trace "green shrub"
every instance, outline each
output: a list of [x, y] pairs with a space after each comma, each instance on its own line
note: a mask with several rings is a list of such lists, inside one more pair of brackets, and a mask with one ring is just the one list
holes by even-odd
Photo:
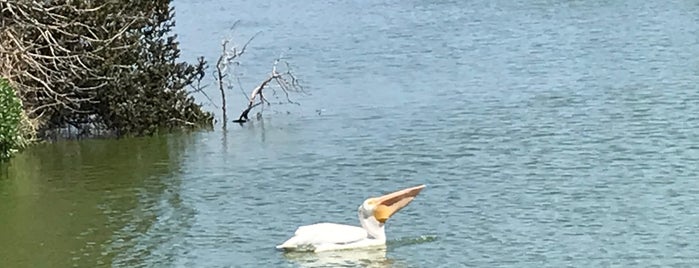
[[23, 147], [24, 143], [20, 131], [20, 125], [22, 121], [22, 105], [14, 90], [10, 86], [6, 79], [0, 78], [0, 161], [3, 161], [11, 157], [12, 154]]
[[174, 11], [169, 0], [142, 1], [136, 0], [114, 1], [86, 1], [64, 0], [40, 1], [0, 1], [0, 73], [15, 86], [24, 108], [23, 118], [28, 119], [40, 138], [50, 138], [55, 131], [70, 130], [83, 137], [99, 136], [98, 132], [120, 136], [153, 134], [161, 130], [189, 129], [213, 126], [213, 114], [204, 111], [192, 96], [190, 91], [196, 90], [194, 82], [203, 79], [207, 62], [202, 58], [194, 64], [181, 61], [179, 45], [174, 29]]

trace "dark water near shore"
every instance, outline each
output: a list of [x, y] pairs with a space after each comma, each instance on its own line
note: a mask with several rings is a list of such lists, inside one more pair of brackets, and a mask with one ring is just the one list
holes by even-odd
[[[186, 61], [204, 55], [213, 66], [223, 37], [232, 36], [241, 44], [257, 32], [261, 32], [243, 57], [241, 82], [248, 91], [266, 76], [275, 58], [282, 52], [302, 79], [310, 95], [291, 95], [303, 105], [275, 105], [265, 110], [263, 119], [243, 126], [229, 125], [227, 130], [134, 139], [74, 141], [34, 146], [0, 169], [0, 267], [338, 267], [684, 267], [699, 266], [699, 86], [699, 4], [689, 1], [384, 1], [276, 2], [278, 1], [175, 1], [177, 29]], [[428, 184], [424, 192], [387, 224], [388, 246], [386, 250], [312, 255], [279, 253], [273, 247], [290, 236], [298, 226], [323, 221], [356, 224], [356, 208], [365, 198], [420, 183]], [[230, 92], [230, 113], [237, 114], [245, 103], [237, 88]], [[209, 96], [218, 96], [212, 85]]]

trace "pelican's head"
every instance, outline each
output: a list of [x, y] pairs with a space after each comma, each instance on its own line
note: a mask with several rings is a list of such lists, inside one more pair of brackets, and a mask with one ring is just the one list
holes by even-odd
[[378, 197], [367, 198], [359, 208], [360, 215], [364, 218], [368, 218], [372, 217], [382, 225], [394, 214], [409, 204], [421, 191], [426, 185], [421, 185], [412, 187], [391, 193]]

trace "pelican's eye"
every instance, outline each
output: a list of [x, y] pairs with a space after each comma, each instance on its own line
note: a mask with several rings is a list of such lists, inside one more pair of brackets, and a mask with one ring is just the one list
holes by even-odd
[[373, 199], [369, 199], [367, 202], [367, 204], [371, 206], [375, 206], [377, 204], [377, 200], [376, 200], [372, 198]]

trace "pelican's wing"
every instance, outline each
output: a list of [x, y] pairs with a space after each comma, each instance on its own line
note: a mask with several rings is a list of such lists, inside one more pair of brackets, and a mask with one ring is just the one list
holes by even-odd
[[320, 247], [325, 247], [331, 245], [343, 245], [363, 240], [369, 236], [363, 228], [353, 226], [330, 223], [319, 223], [317, 224], [309, 225], [300, 227], [296, 230], [295, 235], [280, 245], [277, 246], [278, 249], [293, 250], [312, 251]]

